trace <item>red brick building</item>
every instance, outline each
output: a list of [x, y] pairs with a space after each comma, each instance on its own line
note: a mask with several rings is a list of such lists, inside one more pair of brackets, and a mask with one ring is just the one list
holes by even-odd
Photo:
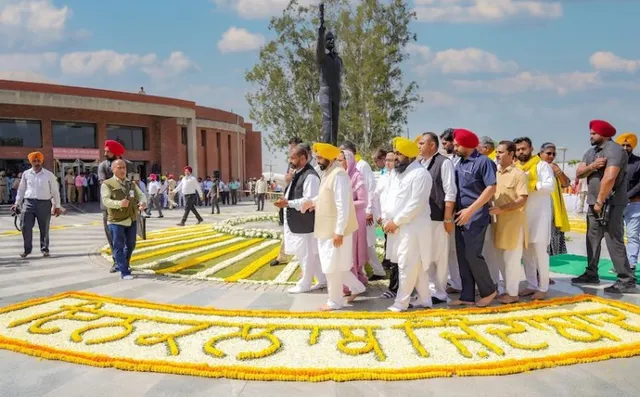
[[27, 154], [37, 149], [45, 155], [45, 167], [59, 174], [72, 167], [77, 171], [92, 167], [103, 159], [103, 142], [107, 139], [116, 139], [123, 143], [127, 150], [125, 157], [134, 163], [135, 168], [143, 177], [152, 172], [181, 174], [185, 165], [191, 165], [197, 177], [212, 176], [217, 170], [223, 180], [236, 179], [244, 180], [260, 176], [262, 172], [261, 132], [257, 131], [239, 115], [221, 110], [199, 106], [190, 101], [140, 94], [57, 85], [0, 80], [0, 170], [14, 171], [24, 169]]

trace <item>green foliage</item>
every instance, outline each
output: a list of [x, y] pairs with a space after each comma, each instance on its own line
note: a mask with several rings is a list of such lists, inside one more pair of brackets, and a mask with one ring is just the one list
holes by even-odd
[[[387, 146], [394, 135], [403, 135], [409, 110], [421, 99], [417, 93], [418, 87], [415, 82], [404, 84], [401, 65], [408, 56], [406, 45], [416, 41], [416, 35], [409, 30], [409, 22], [416, 17], [404, 0], [364, 0], [357, 2], [346, 0], [327, 0], [325, 17], [327, 29], [335, 32], [338, 52], [344, 62], [339, 140], [352, 140], [364, 154], [380, 146]], [[298, 136], [309, 143], [321, 140], [321, 115], [318, 100], [320, 74], [315, 57], [319, 13], [317, 6], [299, 6], [297, 0], [292, 0], [281, 16], [271, 19], [270, 28], [277, 37], [261, 49], [258, 63], [246, 75], [246, 80], [254, 85], [255, 90], [246, 95], [251, 108], [250, 118], [263, 128], [271, 131], [267, 144], [272, 149], [285, 147], [289, 137]]]
[[567, 161], [567, 164], [571, 166], [573, 166], [578, 164], [582, 161], [578, 159], [575, 159]]

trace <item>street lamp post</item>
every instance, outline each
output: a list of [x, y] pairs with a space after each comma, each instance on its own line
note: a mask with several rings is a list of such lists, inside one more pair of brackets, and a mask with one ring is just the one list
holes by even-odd
[[558, 147], [557, 150], [562, 151], [563, 154], [562, 159], [562, 171], [564, 172], [565, 167], [565, 163], [566, 151], [569, 149], [565, 147]]

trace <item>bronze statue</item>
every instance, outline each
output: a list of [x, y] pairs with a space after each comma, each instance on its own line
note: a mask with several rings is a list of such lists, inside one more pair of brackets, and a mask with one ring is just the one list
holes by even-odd
[[324, 4], [320, 3], [320, 26], [318, 31], [317, 52], [317, 61], [320, 71], [320, 93], [319, 97], [322, 116], [322, 120], [323, 142], [337, 146], [341, 91], [342, 60], [335, 50], [335, 36], [331, 31], [326, 32], [324, 16]]

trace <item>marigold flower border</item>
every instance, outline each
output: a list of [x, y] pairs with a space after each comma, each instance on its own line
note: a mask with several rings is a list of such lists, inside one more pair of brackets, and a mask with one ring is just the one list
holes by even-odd
[[[295, 369], [278, 367], [262, 368], [247, 366], [211, 366], [203, 364], [179, 364], [166, 361], [120, 358], [76, 352], [36, 345], [25, 341], [0, 336], [0, 348], [44, 359], [61, 361], [103, 368], [114, 368], [127, 371], [150, 372], [217, 378], [226, 378], [253, 381], [294, 381], [305, 382], [375, 380], [396, 381], [458, 376], [493, 376], [506, 375], [553, 367], [601, 361], [617, 358], [627, 358], [640, 355], [640, 343], [623, 344], [614, 348], [600, 348], [533, 359], [496, 361], [460, 366], [450, 365], [414, 367], [403, 369], [335, 368], [315, 369], [303, 368]], [[257, 310], [223, 310], [207, 307], [155, 303], [141, 300], [109, 297], [91, 293], [70, 291], [49, 297], [39, 298], [1, 308], [0, 314], [58, 300], [63, 298], [96, 299], [104, 302], [141, 308], [183, 313], [210, 314], [233, 317], [246, 316], [273, 318], [336, 318], [349, 319], [408, 318], [420, 316], [421, 312], [390, 313], [368, 312], [300, 312]], [[457, 309], [455, 313], [483, 314], [500, 313], [558, 305], [585, 302], [598, 302], [640, 314], [640, 306], [589, 295], [579, 295], [574, 297], [556, 298], [546, 301], [530, 302], [498, 307]], [[450, 309], [430, 309], [429, 314]]]

